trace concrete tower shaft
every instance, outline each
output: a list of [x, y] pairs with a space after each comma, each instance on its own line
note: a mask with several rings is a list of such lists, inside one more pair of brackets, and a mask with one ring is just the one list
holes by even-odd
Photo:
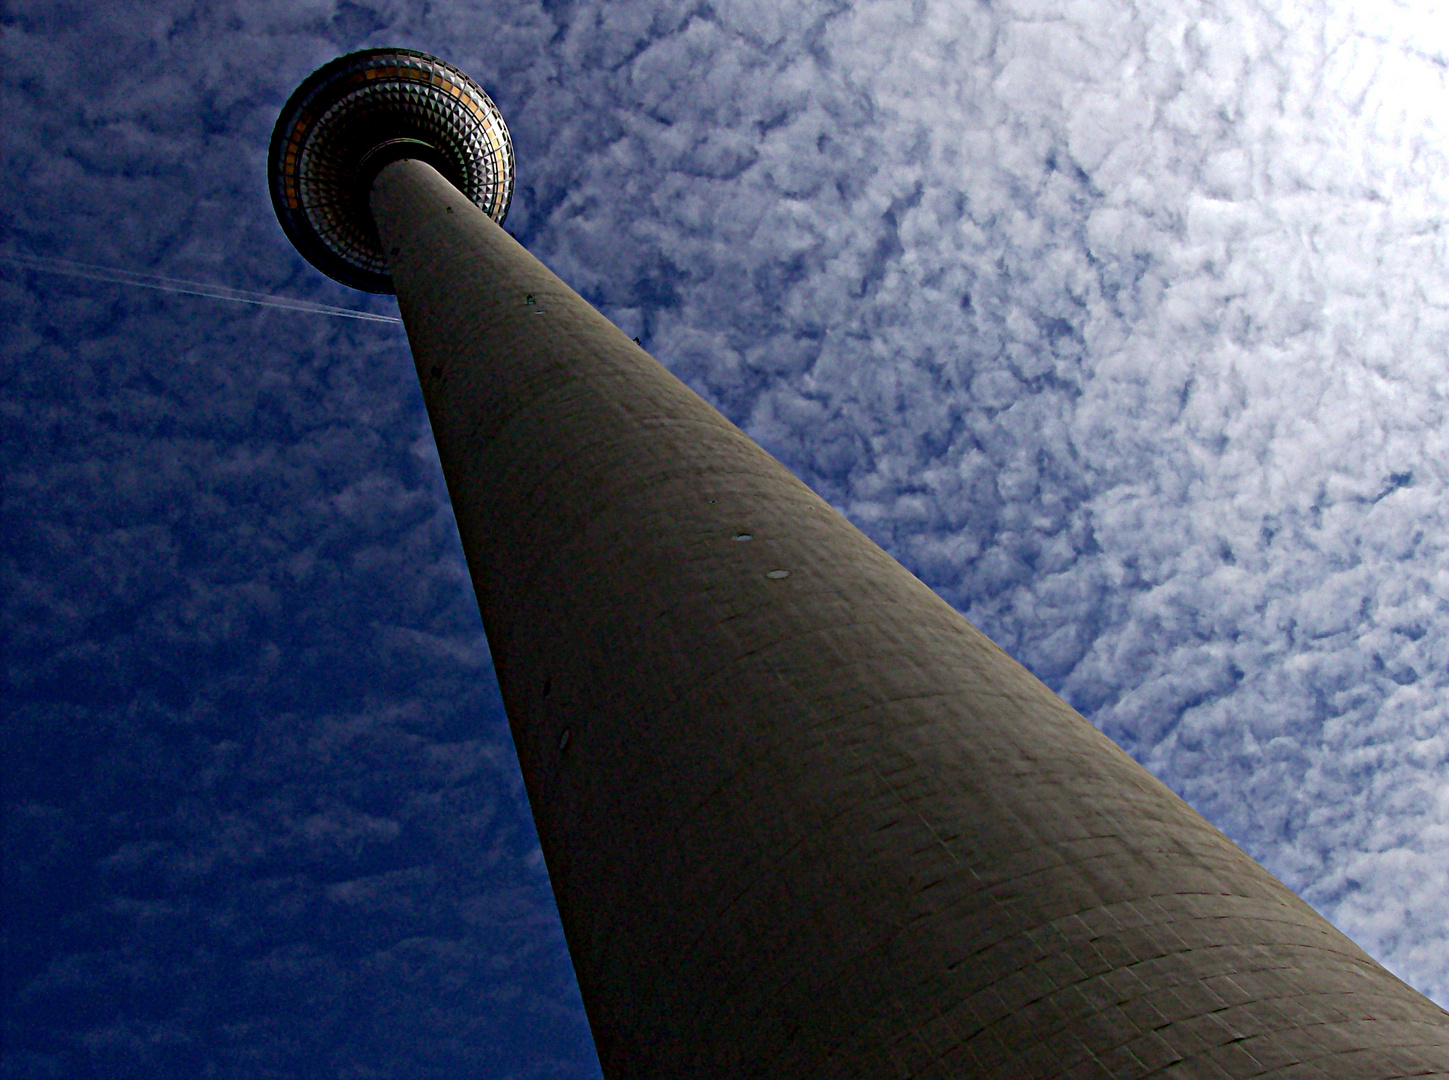
[[1337, 1077], [1449, 1076], [1449, 1016], [1370, 959], [601, 316], [424, 161], [396, 160], [378, 172], [369, 201], [409, 336], [570, 950], [606, 1076], [643, 1077]]

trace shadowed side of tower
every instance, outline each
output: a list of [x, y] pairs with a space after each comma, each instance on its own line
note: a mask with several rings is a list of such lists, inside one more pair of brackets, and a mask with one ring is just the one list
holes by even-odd
[[427, 164], [403, 159], [381, 169], [370, 200], [412, 346], [572, 956], [607, 1076], [1306, 1076], [1367, 1077], [1449, 1074], [1449, 1016], [1378, 966], [578, 297]]
[[606, 1075], [615, 1080], [649, 1077], [1101, 1077], [1449, 1077], [1449, 1015], [1383, 970], [608, 322], [500, 229], [514, 182], [511, 144], [496, 105], [459, 69], [414, 50], [380, 49], [338, 58], [305, 81], [282, 111], [270, 147], [272, 198], [285, 232], [317, 267], [354, 286], [398, 294], [575, 969]]

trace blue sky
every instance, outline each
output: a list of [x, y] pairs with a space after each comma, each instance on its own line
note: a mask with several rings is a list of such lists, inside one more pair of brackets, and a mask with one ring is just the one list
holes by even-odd
[[[395, 314], [392, 300], [347, 292], [301, 262], [273, 220], [263, 176], [268, 133], [286, 94], [327, 58], [373, 44], [418, 46], [460, 65], [494, 94], [514, 134], [520, 182], [507, 225], [530, 249], [1242, 845], [1412, 985], [1449, 1004], [1449, 374], [1448, 13], [1440, 3], [1331, 2], [663, 3], [11, 3], [3, 10], [3, 249]], [[0, 264], [5, 942], [3, 1076], [594, 1077], [597, 1073], [401, 329], [45, 274]]]

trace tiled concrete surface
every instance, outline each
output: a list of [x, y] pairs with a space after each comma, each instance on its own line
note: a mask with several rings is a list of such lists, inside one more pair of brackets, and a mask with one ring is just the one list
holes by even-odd
[[605, 1073], [611, 1078], [680, 1077], [1388, 1077], [1449, 1074], [1449, 1015], [1389, 975], [598, 314], [424, 164], [402, 161], [383, 170], [373, 196], [552, 880]]

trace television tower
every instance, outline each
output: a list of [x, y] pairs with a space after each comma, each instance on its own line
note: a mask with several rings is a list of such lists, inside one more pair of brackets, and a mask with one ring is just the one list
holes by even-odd
[[307, 79], [284, 107], [270, 146], [271, 194], [285, 233], [318, 269], [355, 288], [397, 292], [567, 941], [605, 1075], [613, 1080], [644, 1078], [1200, 1078], [1449, 1076], [1449, 1015], [1379, 966], [584, 301], [499, 227], [511, 199], [514, 160], [503, 118], [483, 90], [454, 66], [412, 49], [378, 49], [338, 58]]

